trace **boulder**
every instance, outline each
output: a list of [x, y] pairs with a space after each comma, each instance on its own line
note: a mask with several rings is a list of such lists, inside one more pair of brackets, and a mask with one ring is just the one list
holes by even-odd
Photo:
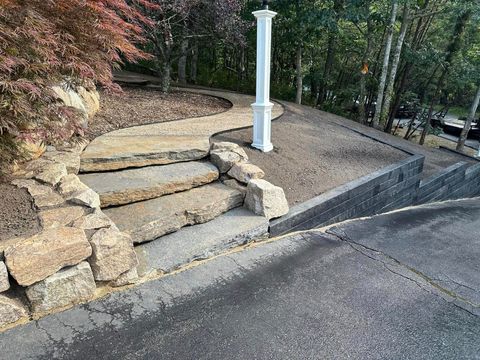
[[99, 111], [100, 107], [99, 99], [99, 95], [97, 91], [93, 91], [85, 89], [85, 88], [81, 86], [77, 88], [78, 95], [79, 94], [82, 99], [86, 109], [88, 117], [90, 119]]
[[245, 151], [242, 147], [235, 143], [229, 142], [216, 142], [211, 144], [211, 151], [227, 151], [236, 153], [247, 161], [248, 161], [248, 156]]
[[53, 163], [45, 166], [34, 176], [34, 178], [44, 183], [54, 186], [67, 174], [67, 169], [64, 163]]
[[6, 291], [10, 289], [10, 284], [8, 276], [8, 272], [5, 263], [2, 261], [0, 261], [0, 292], [2, 292]]
[[54, 309], [76, 304], [89, 300], [94, 296], [96, 290], [96, 286], [90, 266], [87, 262], [82, 262], [75, 266], [63, 269], [41, 281], [31, 286], [26, 289], [26, 295], [31, 305], [34, 312], [41, 313]]
[[73, 174], [68, 174], [62, 178], [58, 186], [58, 190], [61, 195], [68, 197], [75, 193], [79, 193], [89, 189], [88, 186], [81, 182], [77, 175]]
[[88, 188], [88, 189], [74, 193], [67, 198], [71, 203], [73, 203], [85, 206], [92, 208], [96, 208], [100, 207], [100, 198], [98, 194], [94, 191], [92, 189]]
[[9, 296], [0, 293], [0, 327], [13, 323], [19, 320], [23, 317], [28, 316], [28, 312], [23, 303], [19, 300]]
[[77, 219], [71, 226], [86, 230], [95, 230], [103, 228], [109, 228], [111, 227], [116, 229], [116, 227], [112, 220], [99, 209], [97, 208], [92, 213]]
[[80, 164], [80, 155], [74, 152], [66, 151], [58, 151], [47, 151], [43, 157], [57, 163], [65, 165], [68, 173], [76, 174], [79, 172]]
[[252, 164], [248, 163], [235, 163], [232, 167], [228, 173], [228, 175], [237, 180], [244, 183], [248, 183], [252, 179], [260, 179], [264, 177], [265, 173], [258, 167]]
[[53, 189], [48, 186], [42, 185], [34, 180], [16, 180], [12, 181], [13, 186], [14, 185], [21, 188], [26, 188], [30, 195], [33, 197], [35, 205], [40, 209], [59, 205], [65, 202], [64, 201], [63, 197], [56, 193]]
[[93, 253], [90, 245], [83, 230], [69, 227], [58, 227], [60, 228], [49, 229], [24, 240], [5, 249], [4, 255], [6, 264], [11, 276], [22, 286], [28, 286], [40, 281], [53, 274], [64, 267], [75, 265], [89, 257]]
[[139, 279], [139, 277], [137, 267], [135, 267], [130, 270], [126, 272], [121, 275], [115, 280], [111, 282], [110, 281], [110, 286], [115, 287], [120, 287], [128, 285], [135, 284]]
[[133, 243], [130, 236], [115, 229], [100, 229], [91, 237], [90, 241], [92, 248], [92, 255], [89, 260], [90, 264], [92, 268], [95, 280], [100, 281], [109, 281], [117, 279], [121, 275], [130, 270], [138, 265], [138, 260], [133, 247]]
[[30, 171], [35, 173], [35, 174], [43, 170], [46, 166], [54, 164], [54, 162], [50, 160], [46, 159], [42, 157], [38, 159], [27, 162], [24, 166], [24, 170], [28, 172]]
[[55, 208], [47, 210], [41, 211], [39, 214], [43, 228], [46, 229], [61, 227], [66, 226], [84, 215], [84, 208], [80, 206], [64, 206], [66, 207]]
[[282, 216], [288, 213], [289, 207], [283, 189], [261, 179], [253, 179], [248, 183], [245, 201], [245, 206], [256, 214], [265, 216], [268, 220]]
[[235, 163], [247, 161], [235, 152], [219, 150], [213, 150], [210, 154], [210, 159], [213, 164], [219, 169], [219, 172], [223, 174], [228, 172], [232, 167]]

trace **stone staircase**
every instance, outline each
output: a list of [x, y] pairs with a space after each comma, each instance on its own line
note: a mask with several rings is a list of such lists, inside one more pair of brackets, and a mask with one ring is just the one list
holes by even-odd
[[[269, 224], [265, 217], [256, 215], [242, 207], [246, 193], [240, 189], [228, 186], [219, 181], [219, 170], [207, 160], [208, 149], [200, 158], [198, 151], [183, 151], [181, 157], [160, 151], [143, 156], [135, 155], [135, 161], [120, 162], [116, 156], [113, 162], [111, 154], [105, 154], [105, 158], [98, 157], [93, 162], [91, 152], [87, 149], [82, 158], [80, 180], [99, 194], [103, 211], [116, 225], [121, 231], [130, 234], [140, 261], [139, 270], [140, 275], [155, 272], [168, 272], [195, 261], [216, 255], [229, 249], [266, 236]], [[153, 163], [142, 158], [154, 159]]]

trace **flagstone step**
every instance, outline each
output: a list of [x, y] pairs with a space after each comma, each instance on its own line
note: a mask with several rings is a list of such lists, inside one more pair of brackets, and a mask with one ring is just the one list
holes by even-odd
[[258, 216], [243, 208], [238, 208], [228, 212], [207, 223], [186, 227], [172, 234], [166, 235], [154, 241], [139, 245], [135, 247], [140, 264], [138, 268], [139, 272], [142, 276], [156, 271], [166, 273], [197, 260], [205, 259], [219, 254], [233, 248], [267, 236], [269, 224], [266, 218]]
[[104, 211], [117, 226], [121, 230], [131, 235], [134, 243], [140, 243], [156, 239], [165, 234], [174, 232], [187, 225], [204, 223], [213, 219], [227, 211], [243, 204], [244, 195], [239, 191], [217, 182], [189, 190], [153, 199], [117, 207], [109, 208]]
[[194, 161], [192, 162], [185, 162], [166, 165], [129, 169], [118, 171], [102, 173], [89, 173], [80, 175], [80, 180], [99, 194], [102, 207], [117, 206], [154, 198], [186, 190], [206, 184], [210, 183], [218, 179], [219, 175], [218, 169], [212, 163], [201, 161]]
[[93, 172], [117, 170], [135, 167], [142, 167], [152, 165], [159, 165], [196, 160], [206, 157], [209, 151], [209, 138], [204, 136], [184, 135], [167, 135], [153, 134], [149, 133], [149, 127], [145, 126], [140, 126], [131, 128], [114, 131], [96, 138], [89, 145], [84, 151], [81, 156], [80, 172]]

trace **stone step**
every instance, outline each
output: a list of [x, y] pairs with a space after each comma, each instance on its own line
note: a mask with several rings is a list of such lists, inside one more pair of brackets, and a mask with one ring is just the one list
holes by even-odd
[[183, 191], [209, 183], [218, 179], [219, 174], [218, 170], [213, 164], [206, 162], [193, 161], [159, 166], [155, 166], [102, 173], [91, 173], [79, 175], [81, 181], [87, 185], [99, 194], [102, 207], [117, 206], [154, 198], [178, 192]]
[[243, 208], [238, 208], [228, 212], [207, 223], [186, 227], [172, 234], [166, 235], [154, 241], [139, 245], [135, 247], [140, 264], [138, 269], [142, 276], [157, 271], [167, 273], [194, 261], [208, 258], [219, 254], [237, 246], [245, 244], [255, 239], [259, 239], [267, 235], [269, 223], [264, 217], [258, 216]]
[[109, 208], [104, 211], [117, 226], [121, 230], [131, 235], [134, 243], [140, 243], [156, 239], [165, 234], [174, 232], [185, 226], [204, 223], [213, 219], [227, 211], [243, 204], [244, 197], [241, 192], [217, 182], [181, 192], [153, 199], [117, 207]]
[[87, 172], [109, 171], [137, 167], [141, 167], [153, 165], [161, 165], [173, 163], [197, 160], [206, 157], [209, 151], [209, 138], [204, 136], [180, 135], [153, 135], [148, 133], [148, 127], [142, 126], [118, 130], [98, 137], [91, 142], [81, 155], [80, 172]]

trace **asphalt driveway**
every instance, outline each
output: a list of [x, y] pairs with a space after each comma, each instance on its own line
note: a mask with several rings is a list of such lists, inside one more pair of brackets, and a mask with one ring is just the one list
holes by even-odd
[[292, 235], [239, 252], [220, 257], [194, 268], [140, 286], [0, 334], [0, 358], [9, 359], [290, 359], [480, 359], [480, 324], [478, 300], [480, 271], [476, 259], [480, 259], [480, 199], [472, 199], [416, 208], [339, 225], [325, 233], [316, 231]]

